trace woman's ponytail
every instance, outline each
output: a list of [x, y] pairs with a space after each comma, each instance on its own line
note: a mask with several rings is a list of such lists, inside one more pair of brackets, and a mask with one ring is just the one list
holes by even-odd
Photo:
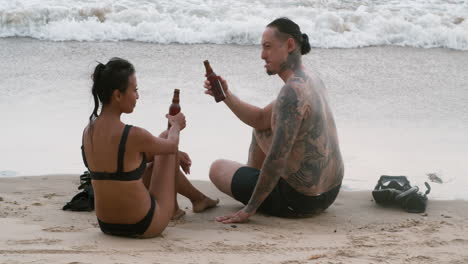
[[100, 81], [102, 74], [105, 69], [105, 65], [101, 63], [98, 63], [98, 64], [95, 68], [94, 72], [92, 76], [93, 84], [92, 89], [92, 93], [94, 101], [94, 108], [92, 113], [89, 118], [90, 123], [99, 116], [97, 112], [99, 107], [99, 100], [100, 94], [99, 90], [100, 86]]

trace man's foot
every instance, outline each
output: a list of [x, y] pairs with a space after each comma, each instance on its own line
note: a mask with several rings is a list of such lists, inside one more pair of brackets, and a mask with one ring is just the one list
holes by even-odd
[[185, 211], [180, 209], [179, 207], [175, 212], [171, 219], [172, 220], [178, 220], [184, 216], [185, 215]]
[[202, 212], [210, 208], [214, 207], [219, 203], [219, 199], [214, 200], [208, 197], [204, 196], [202, 199], [198, 200], [192, 202], [193, 206], [193, 212], [198, 213]]

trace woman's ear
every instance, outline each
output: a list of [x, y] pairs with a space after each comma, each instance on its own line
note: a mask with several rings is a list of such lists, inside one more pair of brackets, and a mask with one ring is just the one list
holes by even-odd
[[122, 94], [119, 90], [115, 89], [117, 90], [114, 90], [112, 96], [116, 102], [120, 102], [123, 95]]

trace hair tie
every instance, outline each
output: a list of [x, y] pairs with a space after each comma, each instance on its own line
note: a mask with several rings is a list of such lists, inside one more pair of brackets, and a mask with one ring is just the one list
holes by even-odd
[[302, 35], [303, 43], [309, 43], [309, 40], [307, 34], [303, 33]]

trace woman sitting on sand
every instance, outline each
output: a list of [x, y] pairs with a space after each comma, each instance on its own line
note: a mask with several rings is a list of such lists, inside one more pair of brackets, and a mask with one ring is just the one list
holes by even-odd
[[[83, 143], [82, 150], [83, 160], [91, 175], [95, 196], [95, 208], [100, 228], [105, 234], [133, 237], [153, 237], [158, 235], [164, 230], [171, 218], [181, 217], [185, 212], [179, 209], [176, 198], [177, 192], [191, 199], [194, 212], [201, 212], [208, 208], [216, 206], [218, 202], [207, 197], [195, 188], [191, 184], [179, 168], [179, 166], [188, 174], [191, 162], [187, 154], [178, 150], [179, 134], [186, 124], [185, 117], [182, 113], [172, 116], [167, 115], [171, 128], [157, 137], [142, 128], [124, 124], [120, 118], [122, 113], [132, 113], [138, 99], [137, 82], [133, 65], [129, 62], [120, 58], [113, 58], [105, 65], [101, 63], [97, 65], [92, 76], [93, 82], [92, 90], [95, 106], [88, 125], [83, 132]], [[100, 102], [102, 106], [100, 114], [97, 113]]]

